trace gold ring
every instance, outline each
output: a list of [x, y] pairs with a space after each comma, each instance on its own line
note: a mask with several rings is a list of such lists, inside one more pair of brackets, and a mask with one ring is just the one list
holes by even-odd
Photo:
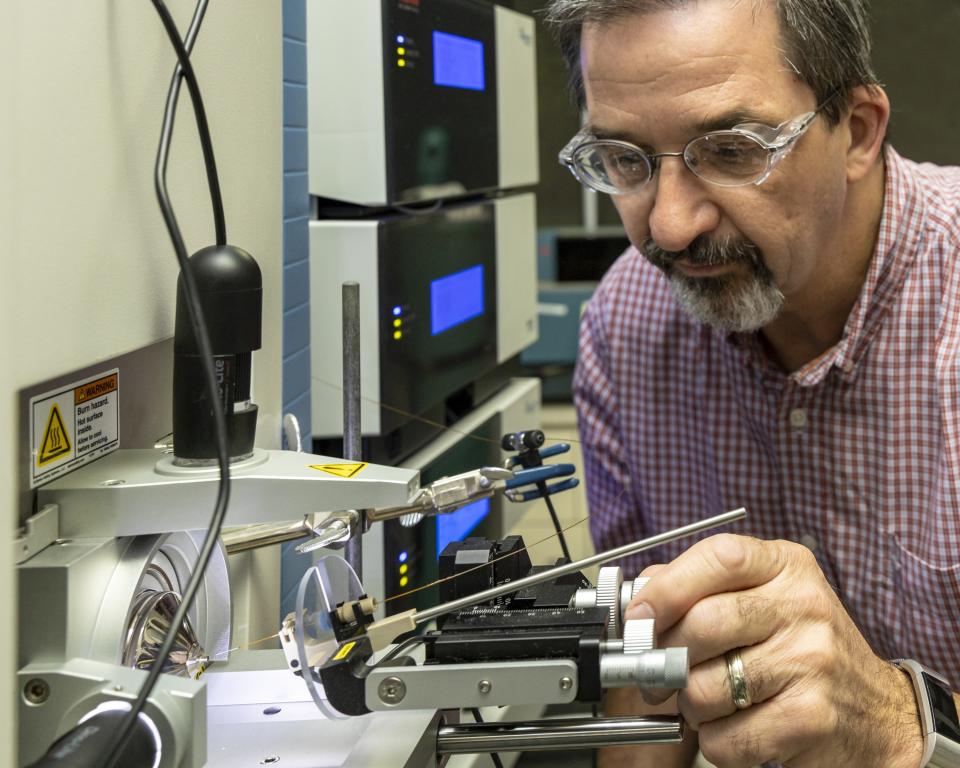
[[751, 706], [752, 702], [748, 689], [743, 663], [739, 649], [735, 649], [725, 654], [725, 658], [727, 666], [727, 677], [733, 702], [737, 709], [741, 710]]

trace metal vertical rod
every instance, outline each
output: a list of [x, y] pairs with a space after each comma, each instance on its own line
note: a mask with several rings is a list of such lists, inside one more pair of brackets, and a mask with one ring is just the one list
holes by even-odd
[[[342, 283], [343, 391], [343, 458], [350, 461], [362, 460], [361, 437], [361, 382], [360, 359], [360, 301], [359, 284], [353, 280]], [[365, 529], [364, 511], [359, 510], [361, 517], [356, 534], [345, 545], [345, 558], [362, 581], [362, 535]]]
[[596, 233], [599, 225], [599, 211], [598, 194], [583, 186], [581, 199], [582, 207], [583, 227], [586, 233]]

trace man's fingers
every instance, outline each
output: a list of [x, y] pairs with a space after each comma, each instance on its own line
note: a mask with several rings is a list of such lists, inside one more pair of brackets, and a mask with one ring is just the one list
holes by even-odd
[[689, 647], [691, 668], [713, 657], [719, 657], [731, 649], [759, 644], [772, 636], [782, 624], [779, 608], [781, 602], [762, 593], [762, 588], [740, 592], [719, 594], [706, 597], [698, 602], [668, 630], [658, 633], [658, 647]]
[[[726, 657], [722, 655], [692, 666], [687, 687], [679, 693], [678, 704], [680, 712], [691, 727], [698, 730], [701, 724], [733, 715], [738, 711], [733, 698]], [[763, 703], [779, 693], [787, 683], [775, 661], [776, 655], [766, 643], [739, 649], [748, 695], [754, 706]]]
[[[727, 651], [744, 646], [755, 645], [766, 640], [774, 633], [779, 621], [775, 611], [775, 603], [749, 590], [745, 592], [710, 596], [699, 602], [668, 631], [657, 636], [657, 646], [661, 648], [684, 647], [688, 649], [688, 657], [692, 675], [695, 668], [708, 660], [723, 656]], [[647, 704], [659, 704], [675, 693], [667, 689], [645, 689], [642, 694]]]
[[728, 717], [702, 724], [698, 730], [698, 739], [702, 755], [713, 764], [730, 768], [749, 768], [769, 762], [778, 762], [782, 760], [784, 722], [778, 715], [771, 721], [774, 711], [779, 708], [771, 702], [739, 711]]
[[769, 762], [793, 765], [796, 757], [804, 751], [804, 745], [823, 741], [832, 735], [835, 724], [831, 724], [814, 697], [784, 692], [762, 703], [737, 712], [730, 716], [701, 724], [698, 735], [700, 748], [705, 758], [715, 765], [733, 768], [748, 768]]
[[661, 570], [666, 567], [666, 564], [661, 563], [659, 564], [653, 564], [646, 567], [639, 575], [639, 577], [646, 578], [651, 577]]
[[731, 534], [721, 534], [699, 542], [654, 574], [650, 581], [631, 603], [625, 618], [655, 618], [658, 633], [666, 632], [697, 602], [710, 595], [744, 590], [764, 584], [776, 577], [782, 570], [784, 563], [779, 544]]

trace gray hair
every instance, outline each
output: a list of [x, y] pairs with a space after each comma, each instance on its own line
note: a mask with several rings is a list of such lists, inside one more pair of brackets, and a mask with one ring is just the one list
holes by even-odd
[[[850, 102], [852, 90], [858, 86], [879, 84], [871, 63], [871, 38], [866, 0], [772, 0], [777, 6], [785, 57], [800, 79], [812, 89], [819, 104], [824, 105], [823, 114], [830, 125], [836, 125]], [[550, 0], [545, 13], [545, 20], [552, 31], [566, 61], [570, 76], [570, 88], [580, 109], [586, 104], [580, 61], [580, 41], [583, 24], [608, 24], [624, 17], [685, 6], [692, 0]], [[752, 0], [757, 10], [766, 0]]]

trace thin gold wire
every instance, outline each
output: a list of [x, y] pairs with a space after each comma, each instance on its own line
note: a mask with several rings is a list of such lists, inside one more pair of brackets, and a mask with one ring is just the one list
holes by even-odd
[[[499, 557], [456, 574], [436, 580], [428, 584], [390, 596], [380, 602], [384, 604], [405, 597], [466, 575], [472, 572], [527, 551], [554, 539], [589, 520], [589, 517], [585, 517], [568, 526], [520, 549]], [[408, 418], [466, 438], [490, 444], [500, 445], [500, 441], [457, 429], [433, 420], [406, 411], [369, 397], [361, 396], [362, 400]], [[281, 633], [277, 632], [268, 636], [231, 648], [217, 655], [222, 656], [237, 650], [248, 649], [278, 637]], [[554, 442], [564, 442], [581, 444], [580, 440], [566, 436], [546, 436], [547, 440]], [[341, 386], [317, 377], [311, 377], [312, 380], [342, 392]], [[623, 495], [625, 488], [618, 497]]]
[[[551, 540], [558, 538], [562, 534], [588, 521], [590, 517], [585, 517], [560, 530], [538, 541], [488, 562], [463, 571], [457, 574], [439, 579], [427, 584], [384, 598], [379, 604], [384, 604], [419, 592], [460, 577], [500, 561], [532, 549]], [[457, 429], [366, 396], [361, 395], [361, 399], [376, 406], [413, 420], [474, 440], [490, 444], [500, 445], [500, 441]], [[567, 436], [544, 436], [552, 442], [564, 442], [581, 445], [581, 440]], [[342, 386], [312, 375], [312, 380], [338, 391], [342, 391]], [[278, 633], [256, 642], [262, 642], [278, 635]], [[252, 643], [244, 647], [256, 644]], [[625, 488], [620, 495], [624, 494]]]
[[256, 645], [258, 645], [272, 639], [279, 637], [280, 633], [277, 632], [270, 635], [248, 643], [239, 645], [235, 647], [226, 650], [216, 655], [222, 656], [237, 650], [248, 649]]
[[[500, 446], [500, 441], [469, 432], [465, 432], [433, 420], [417, 415], [375, 399], [361, 395], [361, 399], [376, 406], [413, 420], [478, 441], [493, 444]], [[580, 439], [564, 436], [546, 436], [546, 439], [552, 442], [563, 442], [577, 444], [581, 444]], [[343, 387], [333, 383], [317, 377], [311, 377], [312, 380], [341, 392]]]
[[564, 533], [576, 527], [589, 520], [589, 517], [585, 517], [564, 528], [559, 532], [555, 532], [546, 537], [523, 548], [506, 554], [482, 564], [478, 565], [456, 574], [436, 580], [428, 584], [383, 599], [382, 604], [395, 600], [461, 577], [472, 572], [489, 566], [495, 563], [531, 549], [550, 540], [558, 538], [559, 533]]
[[[492, 564], [532, 549], [553, 539], [557, 539], [562, 534], [588, 521], [590, 516], [587, 516], [521, 549], [506, 554], [487, 562], [473, 567], [454, 575], [442, 578], [425, 585], [385, 598], [381, 603], [386, 603], [415, 593], [452, 580], [488, 566]], [[626, 492], [626, 488], [622, 488], [620, 492], [612, 502], [614, 505]]]

